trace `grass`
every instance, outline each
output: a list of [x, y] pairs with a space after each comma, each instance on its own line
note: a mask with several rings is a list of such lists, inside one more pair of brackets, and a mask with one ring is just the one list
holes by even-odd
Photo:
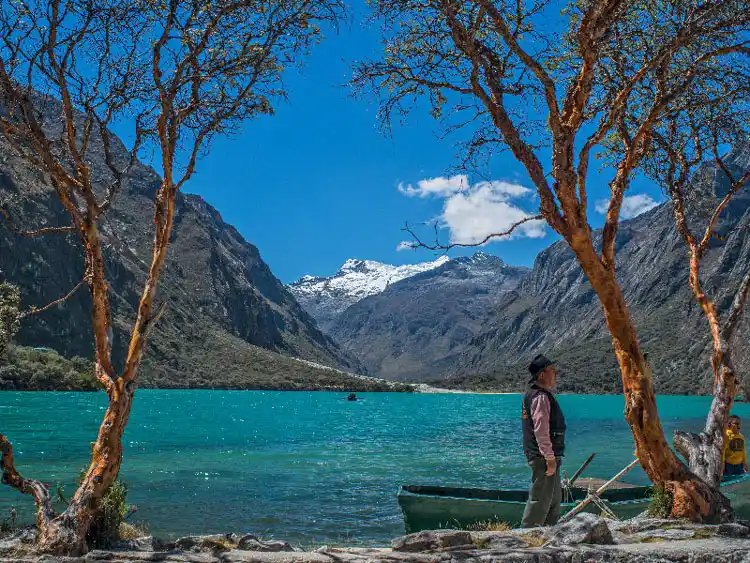
[[716, 534], [710, 529], [703, 528], [699, 528], [694, 531], [693, 538], [696, 539], [707, 539], [712, 537]]
[[125, 522], [121, 522], [118, 529], [119, 539], [122, 540], [132, 540], [147, 536], [149, 535], [148, 528], [144, 523], [139, 522], [133, 523]]
[[489, 520], [487, 521], [483, 521], [477, 522], [465, 527], [466, 531], [482, 531], [497, 532], [508, 531], [512, 529], [512, 527], [509, 523], [502, 521], [497, 521]]

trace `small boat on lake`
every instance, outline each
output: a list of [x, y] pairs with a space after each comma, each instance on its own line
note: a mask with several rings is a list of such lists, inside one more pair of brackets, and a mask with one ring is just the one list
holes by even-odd
[[[445, 528], [464, 529], [481, 523], [504, 522], [516, 528], [520, 523], [528, 496], [528, 490], [495, 490], [433, 486], [403, 485], [398, 494], [398, 501], [404, 516], [406, 533]], [[604, 491], [600, 496], [620, 519], [627, 519], [639, 515], [648, 508], [650, 501], [650, 487], [629, 485]], [[746, 518], [750, 518], [750, 473], [721, 483], [721, 492], [728, 497], [737, 515]], [[566, 513], [587, 497], [588, 488], [572, 487], [568, 495], [564, 489], [561, 514]], [[583, 510], [598, 514], [602, 510], [592, 502]]]

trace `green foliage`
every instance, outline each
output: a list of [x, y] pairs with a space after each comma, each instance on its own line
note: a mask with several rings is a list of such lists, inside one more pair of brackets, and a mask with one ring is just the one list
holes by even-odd
[[139, 388], [203, 388], [261, 390], [292, 390], [297, 391], [320, 390], [347, 392], [389, 391], [406, 392], [414, 390], [410, 385], [390, 384], [381, 380], [355, 378], [340, 371], [314, 366], [247, 343], [241, 339], [223, 332], [211, 330], [207, 331], [195, 326], [184, 326], [181, 334], [163, 332], [159, 334], [161, 347], [166, 350], [168, 355], [160, 356], [161, 352], [155, 344], [143, 359]]
[[651, 488], [650, 493], [651, 501], [647, 510], [648, 517], [664, 519], [668, 518], [671, 512], [673, 503], [673, 496], [661, 485], [657, 485]]
[[97, 505], [98, 512], [89, 530], [87, 537], [88, 546], [99, 548], [105, 548], [110, 547], [121, 539], [120, 529], [130, 509], [126, 501], [128, 489], [126, 484], [118, 479], [113, 482]]
[[91, 391], [99, 389], [99, 384], [94, 375], [93, 362], [77, 357], [69, 361], [52, 350], [36, 350], [31, 348], [13, 347], [8, 350], [7, 361], [0, 364], [0, 390], [52, 390]]
[[0, 359], [4, 359], [7, 355], [12, 341], [19, 329], [20, 323], [20, 292], [17, 286], [4, 282], [0, 284]]
[[[126, 516], [135, 511], [135, 507], [127, 504], [127, 497], [128, 489], [127, 484], [117, 478], [110, 486], [97, 504], [97, 511], [87, 535], [87, 543], [90, 547], [99, 548], [108, 548], [123, 539], [133, 539], [147, 534], [147, 527], [140, 523], [135, 525], [125, 522]], [[86, 469], [82, 469], [76, 483], [80, 485], [86, 473]], [[58, 487], [58, 498], [65, 500], [61, 487]]]

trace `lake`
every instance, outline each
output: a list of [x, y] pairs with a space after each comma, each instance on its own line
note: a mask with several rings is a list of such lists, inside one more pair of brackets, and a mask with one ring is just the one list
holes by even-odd
[[[139, 507], [132, 519], [146, 521], [151, 533], [166, 537], [217, 532], [249, 532], [306, 546], [339, 543], [378, 545], [404, 533], [396, 495], [400, 484], [434, 484], [496, 488], [527, 488], [530, 475], [520, 443], [520, 395], [363, 393], [359, 402], [347, 402], [344, 393], [177, 390], [138, 390], [124, 439], [125, 449], [121, 478], [130, 486], [129, 501]], [[68, 496], [73, 492], [76, 477], [85, 465], [108, 399], [103, 393], [0, 392], [0, 430], [13, 442], [17, 468], [24, 475], [51, 483], [62, 482]], [[610, 477], [632, 460], [633, 439], [624, 421], [622, 396], [562, 395], [559, 399], [569, 424], [565, 467], [571, 474], [592, 451], [598, 454], [583, 476]], [[699, 430], [710, 405], [709, 397], [661, 396], [658, 400], [662, 421], [670, 440], [673, 429]], [[0, 520], [6, 518], [13, 503], [24, 519], [32, 520], [33, 500], [0, 486]], [[750, 405], [737, 404], [733, 412], [750, 417]], [[640, 469], [629, 474], [628, 481], [646, 483]]]

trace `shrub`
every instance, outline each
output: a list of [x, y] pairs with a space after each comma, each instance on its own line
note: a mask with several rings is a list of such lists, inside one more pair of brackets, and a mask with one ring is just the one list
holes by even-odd
[[124, 521], [120, 523], [118, 531], [120, 540], [131, 540], [146, 536], [148, 535], [148, 526], [141, 522], [131, 523]]
[[120, 534], [120, 529], [131, 507], [126, 503], [127, 491], [127, 485], [118, 479], [114, 481], [99, 502], [97, 509], [97, 514], [89, 530], [86, 542], [91, 546], [99, 548], [108, 548], [121, 539]]
[[651, 500], [647, 512], [648, 516], [654, 518], [660, 518], [664, 519], [669, 517], [672, 509], [673, 499], [673, 495], [669, 492], [661, 485], [657, 485], [651, 488], [650, 493]]

